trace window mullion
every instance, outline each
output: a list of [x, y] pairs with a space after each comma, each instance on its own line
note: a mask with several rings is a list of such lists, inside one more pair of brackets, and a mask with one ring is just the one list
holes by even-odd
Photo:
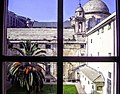
[[[1, 30], [0, 36], [1, 34], [0, 41], [1, 44], [0, 47], [1, 45], [0, 50], [0, 57], [4, 56], [2, 55], [7, 55], [7, 45], [6, 47], [7, 43], [7, 37], [6, 39], [7, 35], [6, 28], [7, 24], [6, 20], [7, 16], [7, 10], [8, 0], [1, 0], [0, 5], [1, 14], [0, 15], [0, 22], [1, 20], [0, 27], [0, 32]], [[6, 71], [5, 70], [6, 66], [5, 68], [5, 63], [3, 63], [2, 59], [0, 62], [0, 66], [2, 67], [1, 70], [1, 75], [2, 75], [1, 79], [2, 83], [1, 81], [2, 84], [1, 85], [2, 89], [1, 87], [2, 92], [1, 90], [2, 94], [7, 94], [5, 93], [6, 91], [6, 83], [5, 85], [6, 81], [7, 80], [2, 80], [5, 79], [5, 73]]]
[[58, 94], [63, 94], [63, 59], [62, 61], [63, 55], [63, 0], [58, 0], [58, 17], [57, 32], [57, 38], [58, 36], [57, 43], [58, 41], [57, 52], [58, 59], [57, 66], [57, 94], [60, 93]]
[[[116, 33], [117, 39], [117, 57], [120, 58], [120, 36], [119, 33], [120, 35], [119, 30], [119, 24], [120, 20], [119, 19], [120, 15], [119, 14], [119, 2], [120, 4], [119, 0], [116, 0], [116, 27], [117, 35]], [[116, 90], [117, 94], [119, 94], [120, 92], [120, 88], [119, 90], [120, 86], [120, 78], [119, 80], [120, 76], [120, 71], [119, 73], [120, 69], [120, 63], [119, 65], [120, 61], [118, 61], [117, 64], [117, 74], [116, 72], [117, 76], [116, 83], [117, 81], [116, 86]]]

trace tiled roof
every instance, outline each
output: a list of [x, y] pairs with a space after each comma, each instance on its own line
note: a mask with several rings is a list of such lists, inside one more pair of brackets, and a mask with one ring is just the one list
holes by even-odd
[[104, 78], [102, 74], [103, 73], [101, 73], [94, 69], [86, 65], [86, 66], [80, 68], [80, 69], [82, 72], [82, 74], [83, 72], [85, 76], [86, 75], [91, 81], [96, 82], [104, 82]]
[[[34, 21], [33, 24], [33, 28], [39, 28], [37, 27], [46, 28], [57, 28], [57, 22], [42, 22]], [[65, 21], [63, 24], [64, 28], [70, 28], [71, 26], [71, 25], [70, 21]]]
[[[46, 40], [53, 40], [57, 39], [57, 29], [55, 28], [7, 28], [7, 38], [10, 40], [43, 40], [41, 41]], [[73, 29], [64, 29], [64, 34], [63, 38], [66, 39], [71, 39], [72, 40], [73, 39], [74, 31]]]
[[57, 23], [55, 22], [40, 22], [34, 21], [33, 23], [33, 27], [43, 27], [41, 28], [49, 27], [56, 28], [57, 27]]

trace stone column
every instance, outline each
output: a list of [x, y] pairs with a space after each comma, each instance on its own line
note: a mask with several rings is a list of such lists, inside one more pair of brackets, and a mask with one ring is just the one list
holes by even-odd
[[75, 23], [75, 33], [78, 33], [79, 31], [79, 22], [77, 20]]

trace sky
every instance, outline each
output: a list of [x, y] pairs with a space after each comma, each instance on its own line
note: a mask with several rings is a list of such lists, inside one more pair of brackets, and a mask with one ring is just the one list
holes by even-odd
[[[14, 12], [15, 14], [29, 18], [34, 21], [35, 19], [35, 21], [44, 22], [49, 22], [51, 21], [56, 22], [57, 20], [57, 0], [9, 0], [8, 7], [9, 10]], [[77, 8], [79, 1], [80, 0], [64, 0], [64, 11], [63, 9], [64, 13], [63, 12], [64, 16], [64, 21], [68, 19], [72, 16], [74, 16], [76, 8]], [[112, 13], [116, 10], [115, 5], [115, 0], [101, 0], [105, 2], [109, 9], [109, 12]], [[90, 0], [81, 0], [81, 4], [82, 6], [88, 1]]]

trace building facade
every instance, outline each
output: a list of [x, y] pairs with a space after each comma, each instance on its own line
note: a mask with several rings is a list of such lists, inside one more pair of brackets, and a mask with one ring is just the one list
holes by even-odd
[[[117, 50], [116, 45], [117, 47], [116, 40], [116, 14], [114, 11], [114, 13], [105, 19], [100, 23], [94, 27], [86, 33], [87, 39], [87, 48], [86, 46], [87, 50], [86, 50], [87, 52], [87, 56], [116, 56], [116, 51], [117, 53], [116, 48]], [[115, 94], [115, 88], [116, 84], [115, 86], [116, 80], [115, 82], [116, 76], [116, 63], [114, 62], [88, 62], [88, 65], [93, 68], [101, 72], [102, 72], [103, 75], [105, 80], [103, 90], [103, 94]]]
[[[37, 42], [38, 44], [38, 48], [39, 46], [40, 50], [44, 51], [44, 56], [56, 56], [57, 54], [57, 29], [55, 28], [8, 28], [7, 31], [7, 37], [9, 42], [8, 49], [8, 55], [12, 56], [20, 53], [15, 50], [14, 50], [10, 48], [17, 47], [21, 49], [22, 49], [20, 45], [20, 42], [25, 42], [27, 40], [32, 40], [30, 41], [34, 43]], [[75, 29], [64, 29], [64, 47], [63, 52], [64, 56], [83, 56], [87, 53], [85, 53], [86, 43], [84, 38], [80, 41], [76, 40], [73, 36], [75, 35], [74, 30]], [[69, 74], [68, 70], [72, 69], [74, 67], [72, 67], [66, 62], [64, 69], [64, 77], [68, 82], [68, 74]], [[50, 68], [51, 74], [55, 74], [55, 78], [56, 77], [56, 73], [52, 73], [57, 71], [56, 67], [57, 69], [56, 65], [52, 64], [52, 62], [48, 62], [51, 64], [49, 68]], [[73, 64], [75, 68], [78, 65], [74, 64]]]
[[[79, 2], [78, 6], [75, 11], [75, 15], [71, 17], [70, 16], [70, 21], [68, 21], [64, 22], [63, 39], [64, 44], [63, 55], [66, 56], [116, 56], [116, 13], [114, 13], [110, 15], [109, 10], [105, 3], [101, 0], [90, 0], [85, 4], [84, 3], [83, 8]], [[87, 94], [115, 94], [115, 90], [116, 64], [113, 62], [108, 62], [110, 63], [104, 62], [64, 62], [63, 65], [63, 80], [66, 81], [80, 81], [83, 89], [84, 89]], [[56, 22], [40, 22], [34, 21], [32, 25], [28, 24], [31, 22], [27, 21], [27, 27], [30, 27], [28, 28], [7, 28], [8, 50], [8, 55], [12, 55], [19, 54], [17, 51], [9, 49], [13, 46], [20, 48], [20, 44], [18, 44], [22, 41], [31, 40], [31, 42], [36, 42], [38, 43], [38, 47], [46, 53], [42, 53], [46, 56], [56, 56], [57, 54], [57, 26]], [[48, 62], [50, 67], [46, 66], [49, 70], [51, 75], [53, 75], [55, 79], [57, 76], [57, 66], [55, 62]]]
[[97, 70], [87, 65], [84, 65], [84, 66], [78, 69], [78, 73], [80, 74], [80, 82], [82, 86], [82, 87], [87, 94], [106, 94], [104, 93], [103, 92], [103, 88], [105, 83], [104, 80], [105, 80], [103, 74]]
[[116, 56], [116, 13], [114, 13], [108, 17], [100, 23], [94, 27], [86, 33], [87, 39], [87, 52], [88, 56]]
[[32, 23], [29, 18], [28, 18], [21, 16], [18, 15], [13, 12], [8, 10], [7, 15], [7, 27], [10, 28], [24, 28], [32, 26]]
[[109, 10], [109, 9], [105, 3], [101, 0], [89, 0], [88, 2], [83, 5], [83, 8], [85, 12], [86, 24], [86, 30], [88, 31], [89, 30], [99, 23], [103, 20], [110, 15]]

